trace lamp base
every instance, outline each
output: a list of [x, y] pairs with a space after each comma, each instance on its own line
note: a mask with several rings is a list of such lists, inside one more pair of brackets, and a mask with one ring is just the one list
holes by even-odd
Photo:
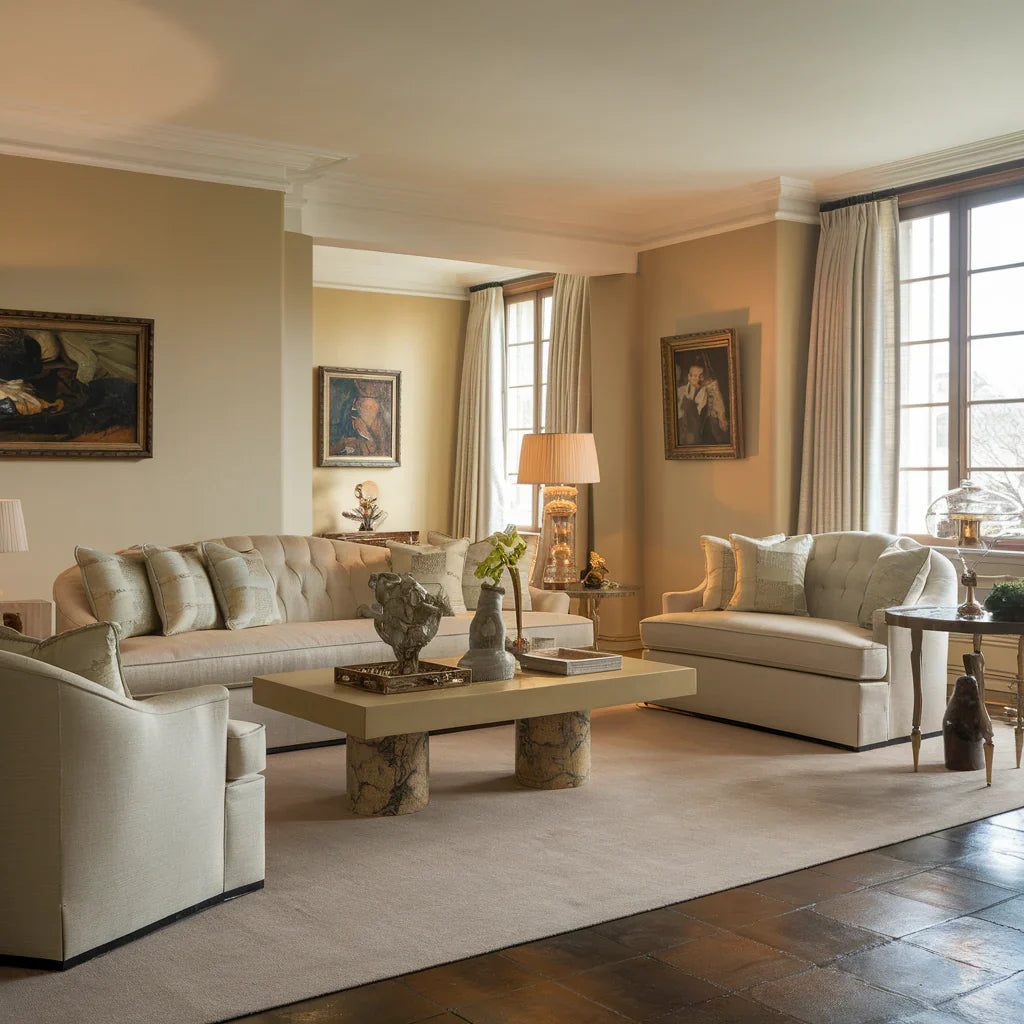
[[575, 561], [575, 527], [577, 510], [576, 499], [578, 492], [574, 486], [550, 485], [544, 488], [544, 528], [542, 541], [547, 551], [547, 557], [542, 576], [542, 584], [545, 589], [564, 589], [579, 582]]

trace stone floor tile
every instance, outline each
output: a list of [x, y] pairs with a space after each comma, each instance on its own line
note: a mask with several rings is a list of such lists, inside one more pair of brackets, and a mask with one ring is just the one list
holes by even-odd
[[636, 953], [645, 953], [680, 944], [684, 942], [718, 933], [720, 929], [669, 908], [664, 908], [615, 920], [594, 926], [590, 930], [618, 942]]
[[963, 917], [912, 934], [901, 940], [928, 949], [941, 955], [983, 968], [1006, 974], [1024, 970], [1024, 932], [975, 917]]
[[805, 869], [753, 883], [744, 888], [799, 907], [807, 906], [829, 898], [853, 891], [859, 887], [857, 883], [837, 878], [812, 869]]
[[457, 1016], [470, 1024], [623, 1024], [622, 1016], [583, 997], [550, 980], [532, 987], [455, 1008]]
[[927, 1009], [908, 1017], [902, 1017], [892, 1024], [966, 1024], [966, 1019], [945, 1009]]
[[767, 919], [738, 929], [738, 933], [799, 958], [821, 964], [869, 945], [878, 944], [883, 940], [876, 934], [815, 913], [811, 910], [798, 910], [786, 915]]
[[850, 881], [858, 882], [863, 885], [874, 885], [906, 876], [920, 870], [920, 866], [907, 861], [874, 852], [868, 852], [814, 866], [814, 870]]
[[560, 983], [588, 999], [621, 1014], [631, 1020], [644, 1021], [666, 1014], [681, 1007], [704, 1001], [724, 993], [720, 987], [681, 971], [661, 961], [644, 957], [637, 958], [597, 968], [560, 979]]
[[946, 958], [920, 947], [897, 941], [853, 954], [836, 962], [835, 967], [881, 989], [892, 991], [912, 997], [925, 1004], [938, 1004], [982, 986], [1000, 980], [1000, 974]]
[[748, 938], [730, 933], [701, 939], [658, 953], [658, 958], [684, 970], [689, 974], [708, 980], [729, 990], [739, 990], [764, 982], [778, 979], [811, 968], [813, 964]]
[[402, 982], [417, 993], [443, 1007], [449, 1007], [479, 1000], [538, 983], [538, 975], [500, 954], [488, 954], [404, 976]]
[[930, 867], [945, 863], [962, 855], [962, 845], [954, 841], [936, 836], [926, 835], [881, 848], [875, 852], [891, 857]]
[[988, 820], [988, 824], [1024, 831], [1024, 808], [1006, 812], [1006, 813], [994, 816]]
[[791, 904], [760, 894], [740, 889], [732, 889], [678, 904], [674, 907], [686, 915], [723, 928], [733, 929], [759, 920], [792, 911]]
[[1024, 931], [1024, 895], [1005, 902], [979, 911], [972, 916], [1008, 927]]
[[795, 1024], [796, 1019], [739, 995], [728, 995], [685, 1008], [656, 1019], [652, 1024]]
[[899, 937], [942, 922], [956, 916], [955, 911], [899, 896], [879, 889], [864, 889], [815, 904], [814, 911], [819, 914], [834, 918], [845, 923], [892, 937]]
[[996, 825], [987, 820], [940, 832], [940, 836], [953, 839], [969, 849], [984, 849], [994, 852], [1000, 852], [1018, 856], [1024, 856], [1024, 833], [1017, 829]]
[[1024, 972], [1011, 978], [979, 990], [953, 1002], [948, 1008], [952, 1011], [961, 1015], [975, 1024], [1019, 1024], [1024, 1016]]
[[292, 1004], [274, 1010], [270, 1016], [281, 1024], [347, 1024], [371, 1020], [376, 1024], [417, 1024], [442, 1013], [443, 1008], [413, 992], [398, 981], [387, 980]]
[[554, 978], [632, 957], [636, 953], [624, 945], [590, 929], [584, 929], [540, 940], [505, 950], [502, 954], [529, 970], [548, 977]]
[[1014, 895], [1014, 891], [943, 869], [925, 871], [906, 878], [886, 883], [879, 887], [891, 893], [952, 910], [961, 914], [969, 913], [1008, 899]]
[[904, 996], [879, 990], [851, 976], [829, 968], [817, 968], [807, 972], [750, 989], [746, 996], [809, 1024], [865, 1024], [869, 1022], [894, 1020], [920, 1011], [921, 1005]]
[[962, 857], [946, 864], [943, 869], [965, 875], [1018, 891], [1024, 891], [1024, 858], [982, 849], [972, 849]]
[[932, 833], [937, 837], [950, 840], [969, 848], [983, 848], [987, 847], [992, 826], [990, 826], [987, 819], [969, 823]]

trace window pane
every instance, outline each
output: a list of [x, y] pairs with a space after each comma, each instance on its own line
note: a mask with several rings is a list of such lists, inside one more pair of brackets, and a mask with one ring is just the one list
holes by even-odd
[[550, 342], [542, 342], [541, 355], [542, 362], [541, 371], [541, 382], [546, 384], [549, 376], [549, 366]]
[[511, 303], [508, 307], [508, 326], [506, 344], [511, 345], [534, 342], [534, 309], [535, 303], [533, 299]]
[[970, 212], [970, 267], [974, 269], [1024, 262], [1024, 198], [973, 208]]
[[550, 339], [552, 331], [552, 321], [553, 299], [551, 294], [542, 298], [541, 303], [541, 316], [542, 320], [541, 335], [541, 339]]
[[506, 473], [512, 475], [518, 472], [519, 459], [523, 436], [532, 431], [526, 430], [509, 430], [507, 434], [506, 451]]
[[972, 466], [995, 467], [1015, 467], [1024, 466], [1024, 403], [970, 405], [969, 418], [970, 429], [969, 438], [969, 459]]
[[930, 344], [901, 346], [901, 375], [900, 380], [901, 404], [916, 404], [948, 401], [949, 389], [949, 342], [937, 342]]
[[901, 341], [918, 341], [949, 338], [949, 278], [941, 278], [933, 281], [923, 281], [901, 285]]
[[899, 533], [922, 535], [927, 533], [925, 522], [926, 513], [930, 503], [949, 489], [948, 470], [930, 471], [904, 471], [899, 473], [899, 511], [897, 528]]
[[514, 476], [506, 487], [505, 508], [505, 519], [517, 526], [531, 527], [535, 526], [534, 495], [534, 487], [530, 485], [519, 485], [515, 483]]
[[541, 400], [540, 417], [541, 419], [540, 432], [544, 432], [546, 430], [547, 420], [547, 402], [548, 388], [546, 384], [543, 384], [541, 390]]
[[937, 407], [901, 409], [900, 467], [937, 468], [947, 466], [949, 457], [948, 432], [948, 406]]
[[970, 341], [970, 396], [971, 400], [1005, 398], [1024, 398], [1024, 334], [1008, 337], [981, 339]]
[[508, 347], [508, 386], [532, 385], [534, 377], [535, 348], [534, 344], [512, 346]]
[[[1015, 498], [1024, 502], [1024, 471], [980, 472], [971, 471], [970, 475], [973, 480], [984, 487]], [[1023, 531], [1020, 525], [1007, 532], [1019, 537]], [[994, 571], [982, 569], [981, 572]]]
[[1024, 329], [1024, 268], [1014, 268], [1006, 270], [985, 271], [970, 275], [970, 333], [974, 335], [1005, 333]]
[[919, 278], [949, 273], [949, 255], [950, 251], [949, 234], [950, 214], [946, 212], [932, 216], [903, 221], [900, 225], [900, 279]]
[[522, 429], [528, 431], [533, 430], [534, 418], [534, 387], [511, 387], [508, 392], [507, 424], [510, 430]]

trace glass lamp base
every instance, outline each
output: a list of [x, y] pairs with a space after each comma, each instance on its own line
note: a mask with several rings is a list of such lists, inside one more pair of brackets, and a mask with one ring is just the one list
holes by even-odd
[[574, 486], [546, 486], [544, 492], [544, 539], [548, 553], [542, 576], [542, 585], [548, 589], [564, 589], [579, 582], [575, 563], [576, 523], [577, 506], [575, 500], [578, 493]]

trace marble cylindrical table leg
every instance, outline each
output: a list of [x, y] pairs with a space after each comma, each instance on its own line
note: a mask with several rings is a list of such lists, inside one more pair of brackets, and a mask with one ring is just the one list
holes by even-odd
[[516, 720], [516, 780], [521, 786], [542, 789], [557, 789], [578, 787], [589, 781], [591, 760], [590, 751], [590, 710], [585, 710]]
[[349, 804], [353, 813], [364, 816], [390, 816], [416, 812], [426, 807], [429, 801], [429, 733], [395, 735], [371, 740], [360, 739], [349, 734], [346, 739], [347, 785]]

